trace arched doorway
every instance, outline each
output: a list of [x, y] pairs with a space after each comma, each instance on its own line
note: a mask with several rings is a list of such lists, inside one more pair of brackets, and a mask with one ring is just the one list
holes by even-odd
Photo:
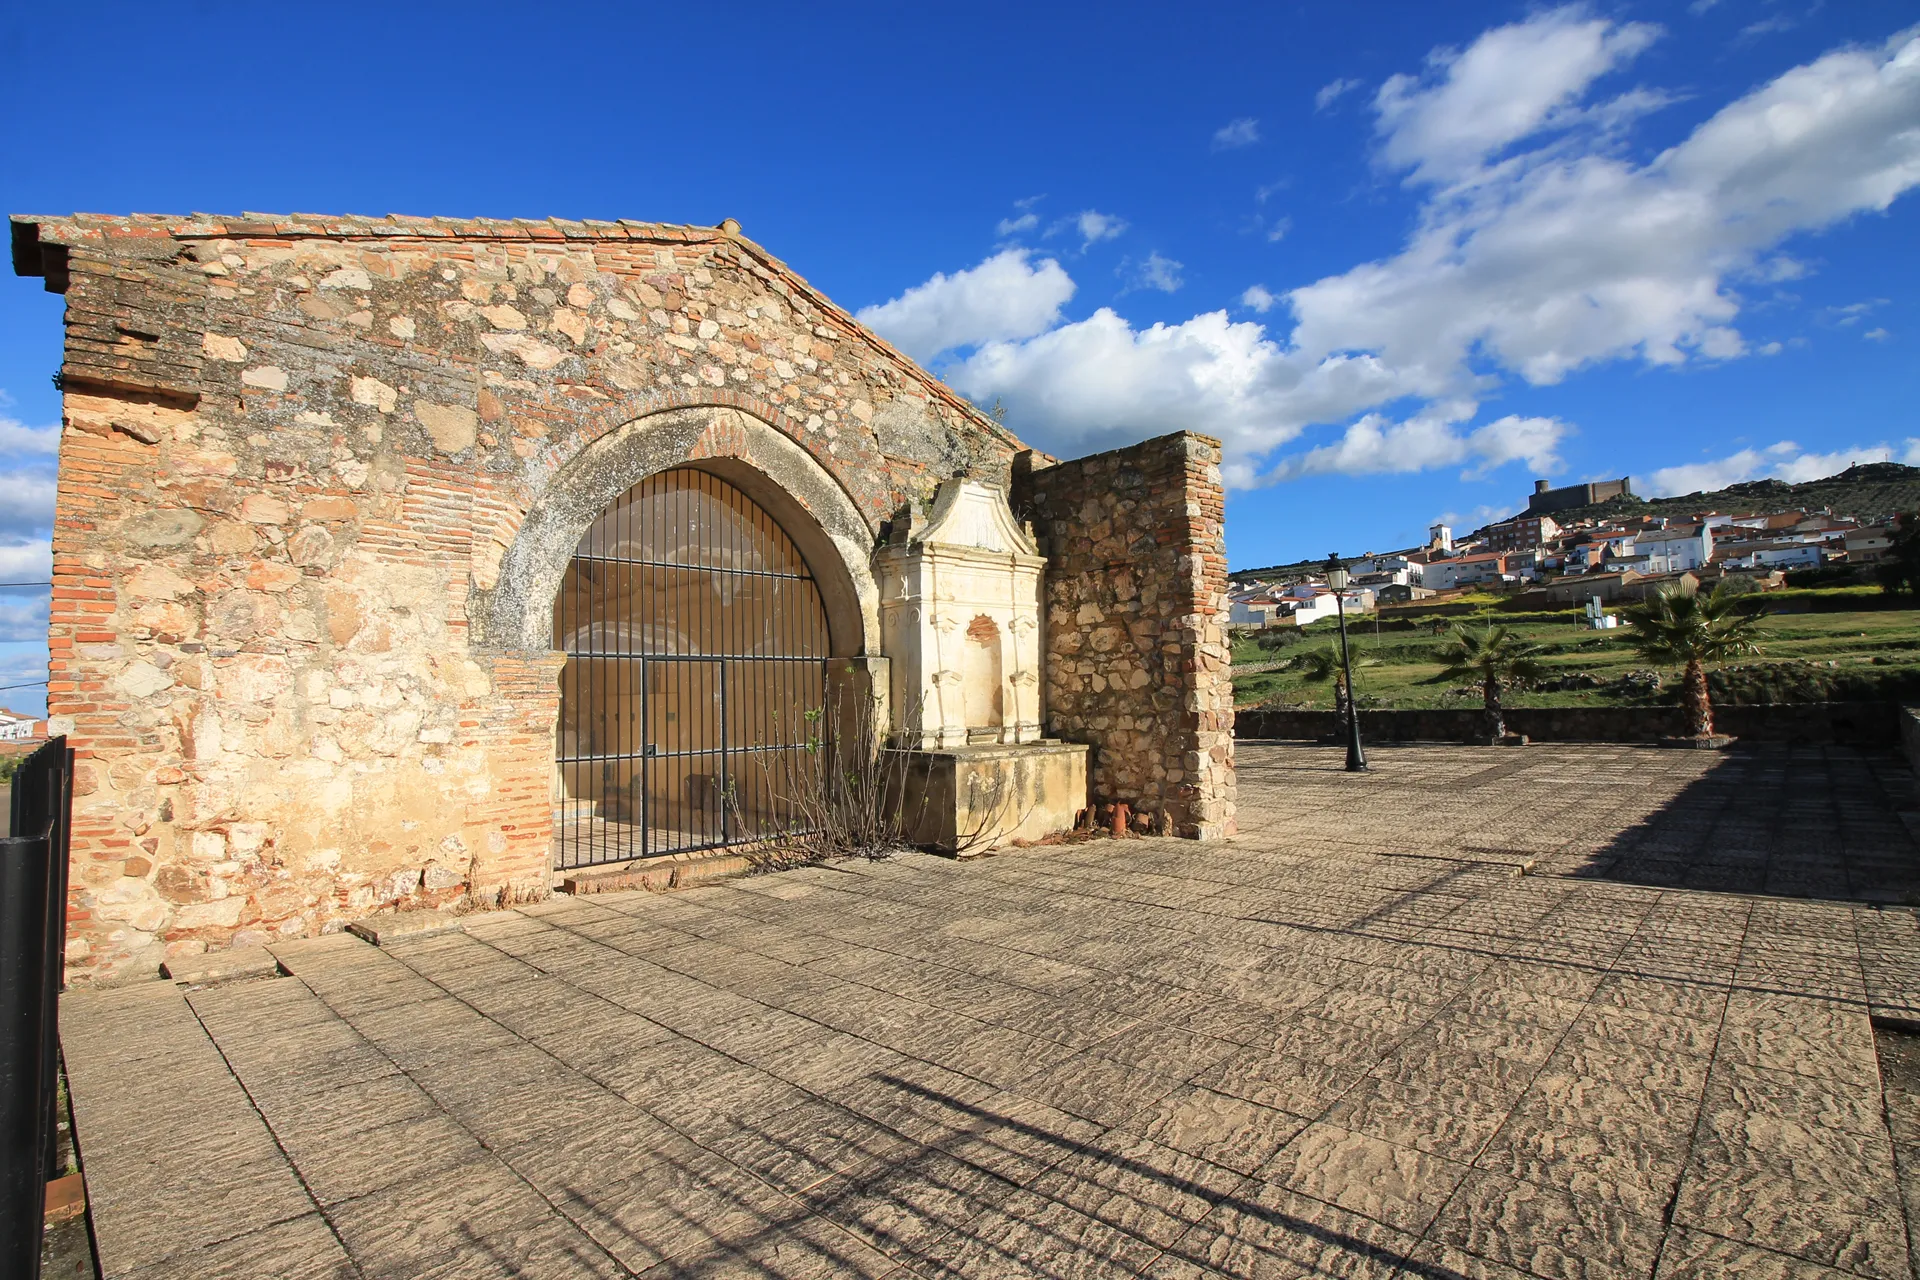
[[801, 820], [795, 801], [817, 772], [831, 641], [821, 594], [808, 563], [777, 520], [739, 488], [709, 471], [682, 465], [647, 476], [614, 499], [578, 541], [553, 606], [553, 645], [565, 653], [557, 740], [556, 861], [568, 868], [701, 850], [760, 839]]

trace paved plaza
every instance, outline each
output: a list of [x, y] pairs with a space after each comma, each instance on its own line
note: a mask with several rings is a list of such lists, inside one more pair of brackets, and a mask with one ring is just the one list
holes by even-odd
[[1920, 1058], [1901, 1020], [1920, 1022], [1920, 868], [1912, 777], [1894, 756], [1786, 746], [1718, 753], [1603, 746], [1385, 748], [1364, 777], [1342, 773], [1338, 748], [1240, 743], [1240, 835], [1215, 845], [1146, 838], [1033, 848], [960, 864], [920, 854], [754, 877], [672, 894], [609, 894], [468, 917], [467, 929], [378, 948], [345, 934], [275, 948], [288, 975], [184, 988], [162, 981], [68, 996], [64, 1043], [103, 1268], [106, 1277], [1030, 1277], [1867, 1277], [1912, 1280], [1909, 1223], [1920, 1216]]

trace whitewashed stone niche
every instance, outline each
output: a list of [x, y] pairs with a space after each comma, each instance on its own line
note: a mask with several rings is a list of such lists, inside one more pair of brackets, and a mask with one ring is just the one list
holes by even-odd
[[1030, 530], [1014, 518], [1003, 491], [975, 480], [956, 478], [942, 483], [929, 514], [915, 511], [906, 530], [897, 529], [875, 558], [881, 585], [882, 641], [890, 662], [896, 746], [921, 750], [947, 750], [970, 745], [1036, 743], [1044, 725], [1041, 614], [1044, 562]]

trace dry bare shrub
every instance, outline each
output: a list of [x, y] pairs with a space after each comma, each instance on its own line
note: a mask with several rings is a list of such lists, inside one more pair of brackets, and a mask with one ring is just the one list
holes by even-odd
[[[871, 693], [855, 691], [828, 708], [804, 713], [812, 731], [801, 752], [775, 752], [779, 767], [768, 776], [768, 791], [786, 817], [784, 823], [752, 822], [743, 810], [736, 789], [729, 784], [726, 800], [744, 831], [758, 830], [762, 842], [741, 852], [759, 870], [776, 870], [852, 857], [882, 859], [912, 847], [927, 815], [931, 787], [909, 787], [914, 769], [928, 767], [925, 754], [892, 747], [885, 739], [883, 701]], [[978, 778], [969, 778], [968, 811], [975, 819], [944, 852], [959, 856], [977, 851], [998, 832], [1009, 828], [1015, 800], [1004, 781], [983, 795]]]

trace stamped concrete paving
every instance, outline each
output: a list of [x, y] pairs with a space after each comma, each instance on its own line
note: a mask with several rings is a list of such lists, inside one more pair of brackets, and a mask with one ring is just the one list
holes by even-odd
[[181, 990], [163, 983], [71, 996], [65, 1042], [103, 1262], [108, 1277], [896, 1276], [1908, 1277], [1915, 1093], [1882, 1084], [1870, 1011], [1920, 1018], [1920, 929], [1910, 908], [1791, 898], [1793, 892], [1900, 899], [1919, 881], [1908, 780], [1892, 760], [1827, 749], [1709, 755], [1611, 747], [1419, 748], [1379, 752], [1374, 774], [1348, 777], [1328, 750], [1242, 744], [1242, 836], [1218, 846], [1147, 840], [1030, 850], [963, 865], [919, 855], [761, 877], [670, 895], [607, 895], [473, 917], [466, 931], [379, 949], [343, 935], [280, 948], [289, 976]]

